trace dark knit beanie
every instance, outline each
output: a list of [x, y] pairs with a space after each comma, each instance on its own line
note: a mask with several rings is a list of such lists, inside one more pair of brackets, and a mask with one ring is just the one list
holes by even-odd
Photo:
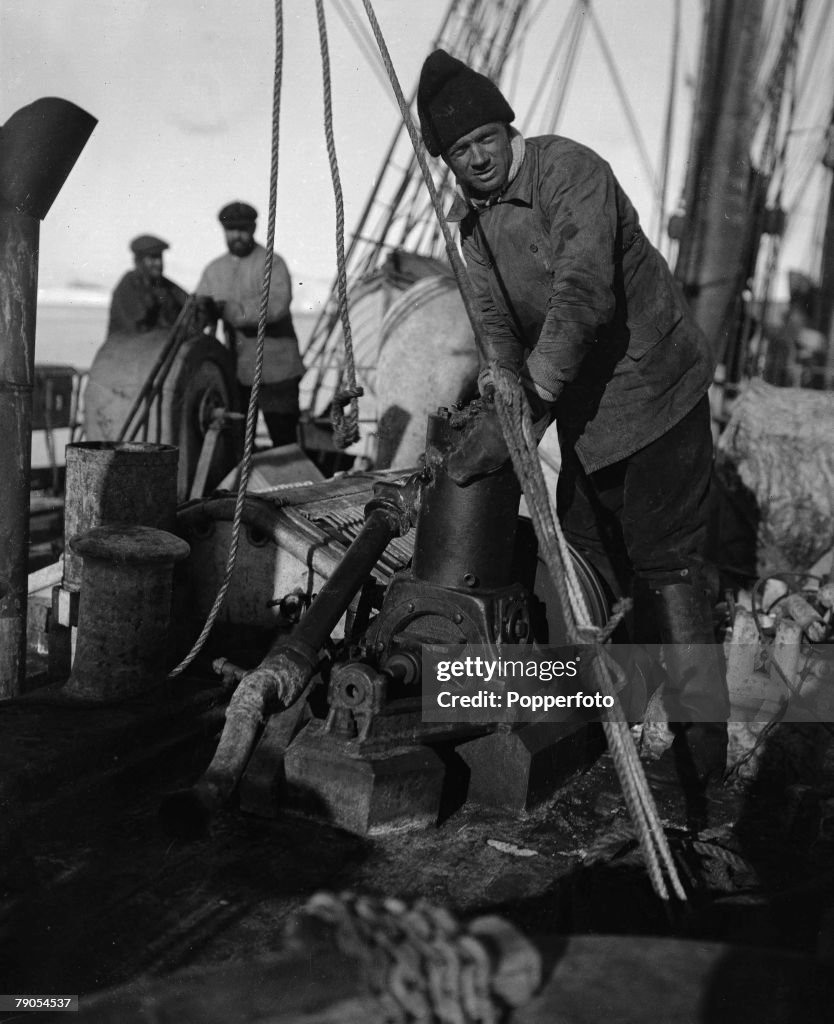
[[443, 50], [438, 48], [425, 60], [420, 77], [417, 99], [418, 114], [422, 136], [428, 152], [435, 157], [448, 150], [458, 139], [484, 124], [495, 122], [513, 122], [515, 114], [498, 88], [490, 79], [472, 69]]

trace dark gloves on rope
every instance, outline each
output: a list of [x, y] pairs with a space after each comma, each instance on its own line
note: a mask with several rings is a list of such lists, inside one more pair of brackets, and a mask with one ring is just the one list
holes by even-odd
[[[462, 432], [458, 445], [449, 455], [446, 466], [449, 477], [460, 486], [464, 486], [501, 468], [510, 457], [495, 407], [493, 386], [489, 385], [484, 390], [483, 396]], [[544, 399], [531, 384], [525, 390], [530, 407], [536, 441], [540, 441], [546, 430], [554, 418], [557, 395], [548, 400]]]

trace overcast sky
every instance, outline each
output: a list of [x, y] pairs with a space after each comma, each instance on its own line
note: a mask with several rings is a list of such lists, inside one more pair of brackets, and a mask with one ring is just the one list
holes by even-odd
[[[246, 199], [264, 213], [258, 235], [265, 238], [269, 164], [274, 27], [272, 0], [2, 0], [0, 7], [0, 122], [39, 96], [56, 95], [81, 105], [100, 121], [43, 227], [40, 284], [51, 289], [78, 282], [110, 288], [130, 264], [127, 242], [138, 233], [157, 233], [171, 242], [165, 272], [188, 289], [194, 288], [204, 263], [224, 250], [216, 212], [232, 198]], [[297, 308], [314, 307], [334, 272], [334, 208], [324, 142], [320, 61], [313, 0], [285, 0], [285, 55], [281, 120], [277, 247], [291, 265]], [[328, 1], [337, 147], [350, 229], [363, 204], [399, 116], [389, 95]], [[672, 0], [596, 0], [594, 6], [615, 56], [653, 160], [657, 161], [663, 129], [672, 31]], [[649, 185], [596, 40], [586, 31], [577, 72], [559, 130], [594, 147], [607, 158], [648, 222]], [[405, 90], [410, 93], [447, 7], [447, 0], [375, 0], [374, 6]], [[549, 0], [527, 47], [516, 106], [521, 114], [572, 5], [571, 0]], [[692, 94], [683, 82], [695, 72], [701, 3], [686, 0], [684, 7], [683, 46], [673, 198], [680, 188]], [[353, 5], [366, 28], [360, 1]]]

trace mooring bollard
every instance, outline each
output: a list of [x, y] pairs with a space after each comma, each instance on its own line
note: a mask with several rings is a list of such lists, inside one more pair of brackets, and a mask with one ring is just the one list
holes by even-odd
[[66, 449], [66, 477], [64, 523], [65, 554], [63, 578], [60, 585], [54, 587], [49, 642], [50, 676], [54, 679], [64, 678], [69, 674], [74, 654], [83, 564], [82, 557], [74, 552], [70, 543], [72, 539], [100, 526], [121, 523], [173, 531], [176, 520], [178, 450], [175, 446], [135, 442], [113, 442], [98, 441], [69, 444]]
[[97, 528], [70, 541], [71, 548], [83, 559], [83, 579], [80, 598], [76, 652], [72, 672], [63, 692], [71, 696], [93, 702], [117, 700], [146, 691], [161, 682], [168, 667], [173, 566], [188, 556], [190, 549], [185, 541], [167, 532], [149, 527], [112, 525]]

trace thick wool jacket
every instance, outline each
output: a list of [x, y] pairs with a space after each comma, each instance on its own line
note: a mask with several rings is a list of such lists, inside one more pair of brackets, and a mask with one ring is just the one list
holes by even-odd
[[[227, 253], [215, 259], [205, 268], [195, 291], [197, 297], [207, 297], [224, 304], [223, 318], [236, 332], [237, 379], [246, 386], [252, 386], [257, 346], [256, 336], [262, 288], [266, 250], [258, 243], [245, 258]], [[262, 370], [263, 383], [279, 383], [300, 378], [305, 373], [290, 312], [292, 296], [291, 278], [286, 262], [274, 252], [267, 310], [267, 323]]]
[[136, 268], [124, 274], [113, 292], [109, 316], [108, 335], [116, 333], [135, 333], [173, 326], [187, 298], [186, 292], [176, 284], [164, 277], [156, 281], [150, 281]]
[[526, 140], [524, 160], [514, 180], [494, 204], [476, 208], [458, 196], [447, 218], [460, 221], [461, 243], [493, 358], [520, 369], [524, 365], [533, 382], [561, 396], [556, 409], [564, 438], [572, 442], [587, 473], [621, 460], [663, 435], [693, 408], [711, 384], [714, 362], [708, 342], [691, 317], [665, 260], [644, 235], [636, 212], [605, 161], [587, 147], [559, 136], [545, 136]]

